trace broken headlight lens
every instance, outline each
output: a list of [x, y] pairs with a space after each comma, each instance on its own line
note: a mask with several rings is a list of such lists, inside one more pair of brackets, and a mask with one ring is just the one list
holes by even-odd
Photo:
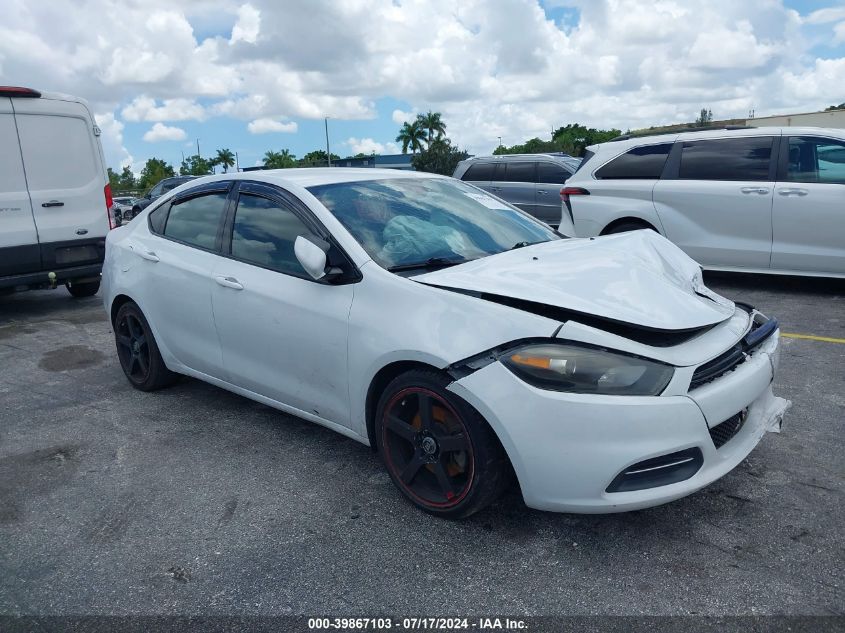
[[655, 361], [607, 350], [564, 344], [540, 344], [522, 347], [503, 355], [499, 360], [516, 375], [530, 384], [540, 388], [564, 392], [611, 395], [636, 395], [651, 396], [660, 394], [670, 381], [674, 370], [671, 366]]

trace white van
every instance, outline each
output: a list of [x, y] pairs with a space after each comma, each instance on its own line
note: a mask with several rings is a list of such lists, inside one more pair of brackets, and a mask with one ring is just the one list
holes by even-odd
[[85, 101], [68, 95], [41, 93], [33, 89], [0, 86], [0, 241], [0, 294], [34, 288], [53, 287], [62, 282], [74, 297], [92, 296], [98, 291], [107, 233], [113, 227], [109, 211], [112, 199], [98, 128]]

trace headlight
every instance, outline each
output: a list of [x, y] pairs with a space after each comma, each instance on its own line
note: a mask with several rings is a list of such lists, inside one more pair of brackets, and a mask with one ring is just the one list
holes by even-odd
[[672, 367], [659, 362], [606, 350], [565, 344], [540, 344], [522, 347], [501, 356], [499, 360], [515, 374], [530, 384], [545, 389], [567, 392], [612, 395], [659, 395], [670, 381], [674, 371]]

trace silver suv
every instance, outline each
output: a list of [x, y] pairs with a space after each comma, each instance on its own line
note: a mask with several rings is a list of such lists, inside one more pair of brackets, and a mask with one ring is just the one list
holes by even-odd
[[763, 127], [759, 128], [726, 128], [643, 137], [624, 137], [588, 148], [583, 163], [561, 191], [562, 205], [561, 233], [586, 237], [646, 228], [660, 232], [708, 269], [787, 274], [845, 277], [845, 130], [823, 128]]
[[580, 159], [561, 153], [559, 154], [525, 154], [478, 156], [460, 161], [452, 177], [468, 182], [489, 192], [556, 228], [561, 218], [559, 193], [562, 186], [580, 165]]

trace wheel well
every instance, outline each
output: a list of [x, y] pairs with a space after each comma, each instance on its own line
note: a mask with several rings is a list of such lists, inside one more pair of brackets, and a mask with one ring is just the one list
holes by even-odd
[[112, 303], [110, 313], [110, 321], [113, 326], [118, 312], [123, 305], [127, 303], [132, 301], [132, 299], [125, 295], [119, 295], [115, 297]]
[[398, 376], [413, 369], [422, 369], [440, 371], [435, 367], [418, 361], [397, 361], [387, 365], [377, 372], [370, 384], [367, 394], [365, 406], [367, 435], [372, 449], [376, 451], [375, 426], [375, 416], [379, 398], [389, 383]]
[[614, 221], [609, 224], [602, 230], [601, 235], [606, 235], [620, 225], [629, 224], [634, 224], [639, 225], [644, 229], [651, 229], [658, 233], [660, 232], [650, 223], [640, 218], [634, 217], [624, 217], [626, 218], [621, 218]]

